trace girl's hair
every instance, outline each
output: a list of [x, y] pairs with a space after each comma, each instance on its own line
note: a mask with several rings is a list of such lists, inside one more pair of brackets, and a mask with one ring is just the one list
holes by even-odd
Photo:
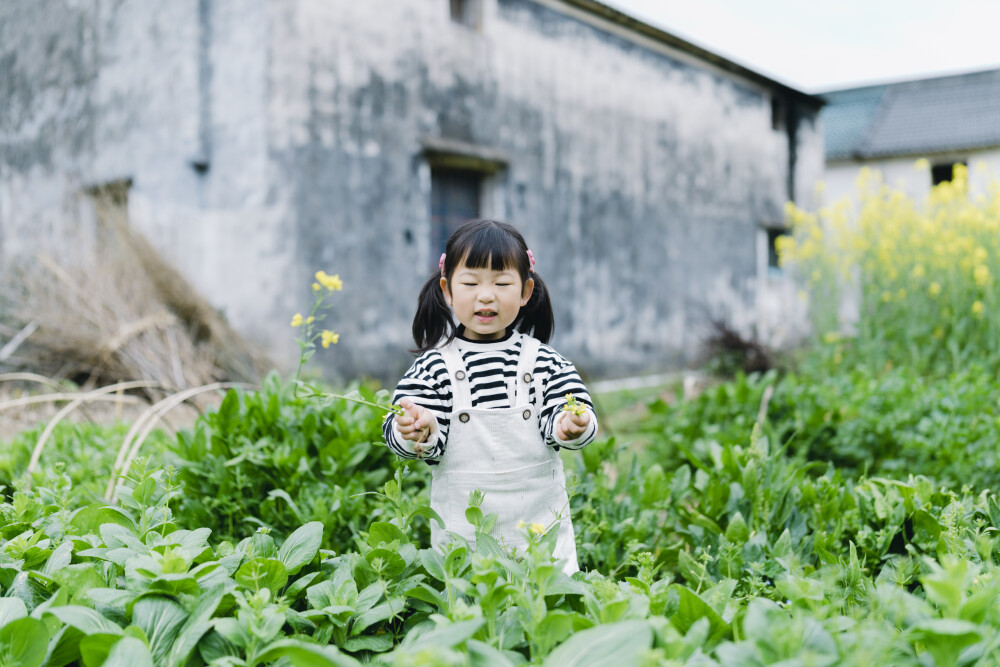
[[[520, 310], [512, 325], [519, 331], [533, 336], [544, 343], [549, 340], [555, 324], [547, 288], [537, 273], [532, 273], [526, 243], [520, 232], [507, 223], [485, 219], [475, 219], [463, 223], [451, 236], [446, 244], [443, 274], [450, 284], [452, 274], [463, 260], [467, 268], [498, 270], [516, 269], [523, 284], [530, 278], [534, 280], [534, 289], [527, 303]], [[412, 328], [416, 349], [412, 352], [419, 354], [438, 346], [450, 343], [458, 333], [440, 285], [441, 272], [435, 271], [421, 289]]]

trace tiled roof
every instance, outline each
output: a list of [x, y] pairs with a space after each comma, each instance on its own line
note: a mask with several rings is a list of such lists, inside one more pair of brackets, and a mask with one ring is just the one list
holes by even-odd
[[826, 92], [820, 95], [827, 103], [821, 112], [825, 133], [827, 159], [868, 158], [919, 154], [1000, 146], [1000, 69], [988, 71]]

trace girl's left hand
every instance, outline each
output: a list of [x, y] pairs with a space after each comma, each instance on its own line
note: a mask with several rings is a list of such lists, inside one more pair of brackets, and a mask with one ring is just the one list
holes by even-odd
[[564, 412], [562, 418], [558, 421], [555, 433], [557, 439], [565, 441], [574, 440], [582, 435], [586, 430], [590, 422], [590, 412], [587, 411], [580, 415], [569, 412]]

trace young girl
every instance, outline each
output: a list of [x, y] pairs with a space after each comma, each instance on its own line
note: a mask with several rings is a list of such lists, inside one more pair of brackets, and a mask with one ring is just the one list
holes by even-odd
[[[553, 316], [546, 287], [535, 271], [534, 258], [520, 233], [508, 224], [490, 220], [473, 220], [462, 225], [450, 238], [436, 272], [422, 288], [412, 329], [419, 356], [397, 386], [393, 399], [407, 414], [386, 419], [383, 433], [388, 446], [402, 458], [420, 458], [432, 465], [431, 507], [444, 519], [444, 531], [432, 522], [432, 545], [447, 541], [452, 531], [475, 545], [474, 527], [464, 518], [471, 490], [483, 491], [482, 513], [499, 515], [492, 534], [508, 547], [525, 548], [524, 525], [551, 527], [559, 519], [555, 556], [563, 560], [566, 573], [578, 571], [575, 541], [559, 448], [579, 449], [594, 441], [598, 426], [591, 399], [574, 366], [545, 343], [553, 330]], [[563, 410], [571, 393], [585, 409], [580, 415]]]

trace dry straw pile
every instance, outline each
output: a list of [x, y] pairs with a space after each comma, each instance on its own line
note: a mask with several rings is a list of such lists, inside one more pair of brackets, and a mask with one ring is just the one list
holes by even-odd
[[108, 195], [96, 198], [101, 239], [98, 256], [89, 263], [66, 265], [46, 255], [2, 269], [0, 289], [0, 371], [29, 371], [53, 378], [74, 380], [85, 389], [126, 380], [151, 381], [169, 393], [218, 381], [256, 382], [271, 365], [262, 352], [243, 339], [142, 236], [128, 227], [122, 208]]

